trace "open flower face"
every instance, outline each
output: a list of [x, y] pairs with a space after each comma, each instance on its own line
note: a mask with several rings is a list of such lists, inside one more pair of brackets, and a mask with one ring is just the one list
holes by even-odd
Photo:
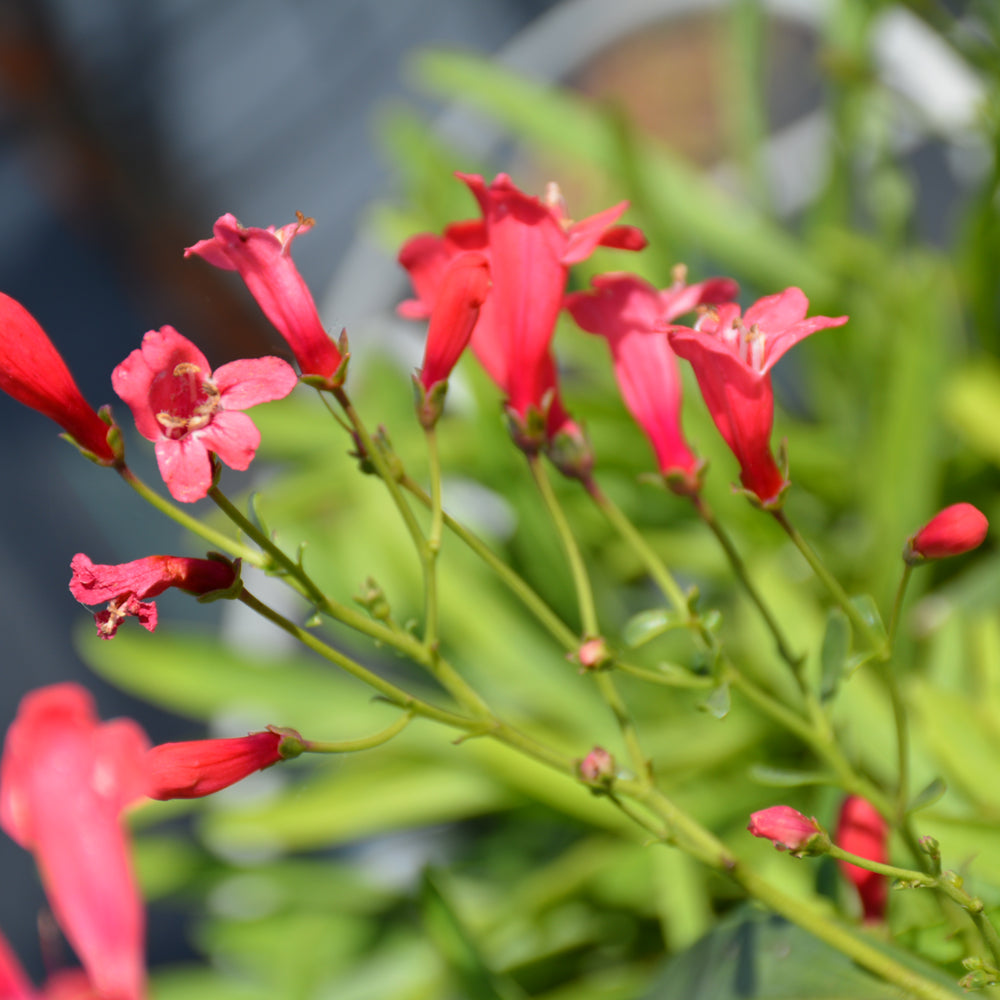
[[718, 430], [740, 463], [740, 482], [766, 509], [778, 508], [789, 482], [771, 454], [770, 439], [773, 423], [773, 393], [769, 371], [785, 352], [814, 331], [847, 323], [847, 317], [806, 317], [808, 301], [800, 289], [794, 287], [759, 300], [741, 317], [738, 305], [729, 302], [704, 312], [694, 329], [680, 326], [666, 326], [673, 352], [691, 363], [701, 391]]
[[289, 364], [275, 357], [233, 361], [213, 372], [201, 351], [170, 326], [146, 333], [142, 346], [115, 368], [111, 379], [116, 393], [129, 405], [141, 435], [154, 442], [160, 472], [173, 498], [186, 503], [204, 498], [212, 484], [210, 453], [214, 453], [226, 466], [244, 471], [253, 460], [261, 435], [249, 417], [238, 411], [288, 395], [298, 380]]

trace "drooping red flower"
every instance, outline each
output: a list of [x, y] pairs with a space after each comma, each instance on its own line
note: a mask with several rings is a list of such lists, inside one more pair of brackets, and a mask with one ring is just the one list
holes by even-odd
[[[14, 840], [34, 854], [55, 917], [78, 956], [97, 995], [108, 1000], [141, 1000], [146, 995], [143, 953], [144, 913], [133, 873], [127, 833], [120, 818], [124, 809], [142, 797], [145, 785], [143, 765], [148, 742], [140, 727], [131, 720], [98, 721], [90, 694], [77, 684], [65, 683], [40, 689], [26, 695], [8, 732], [0, 765], [0, 825]], [[80, 986], [78, 974], [68, 982]]]
[[232, 588], [238, 579], [238, 566], [220, 559], [207, 559], [162, 555], [149, 556], [123, 564], [111, 565], [94, 564], [86, 554], [77, 553], [71, 562], [72, 576], [69, 586], [72, 594], [80, 603], [90, 606], [108, 602], [108, 607], [94, 615], [98, 636], [103, 639], [111, 639], [126, 616], [136, 616], [148, 631], [154, 631], [157, 624], [156, 605], [149, 600], [172, 586], [192, 594], [202, 595]]
[[100, 464], [113, 465], [119, 456], [107, 441], [111, 426], [103, 421], [83, 397], [64, 361], [42, 328], [26, 309], [15, 300], [0, 292], [0, 388], [19, 402], [40, 412], [60, 425], [81, 449]]
[[786, 805], [776, 805], [752, 814], [747, 828], [754, 836], [771, 840], [779, 851], [787, 850], [792, 854], [798, 856], [809, 853], [822, 853], [823, 846], [829, 847], [829, 842], [824, 831], [817, 821]]
[[201, 797], [219, 791], [256, 772], [302, 753], [303, 741], [293, 730], [272, 729], [238, 738], [215, 739], [170, 743], [155, 746], [146, 754], [147, 796], [159, 800]]
[[425, 426], [432, 426], [440, 416], [447, 379], [468, 343], [482, 307], [490, 288], [489, 264], [484, 254], [477, 252], [464, 252], [456, 255], [446, 265], [431, 313], [423, 361], [416, 379], [420, 387], [421, 402], [418, 408], [421, 421]]
[[688, 286], [681, 277], [661, 292], [639, 277], [629, 274], [604, 274], [592, 279], [593, 291], [568, 294], [564, 305], [582, 329], [606, 338], [611, 352], [616, 378], [626, 406], [653, 446], [661, 473], [670, 487], [681, 494], [698, 493], [702, 465], [686, 443], [681, 426], [681, 385], [678, 364], [662, 327], [700, 305], [726, 302], [735, 296], [739, 287], [729, 279], [719, 278]]
[[977, 548], [985, 540], [989, 526], [987, 518], [973, 505], [966, 503], [958, 503], [943, 509], [909, 539], [903, 554], [905, 560], [912, 565], [931, 559], [939, 559], [959, 555]]
[[231, 213], [219, 217], [213, 228], [213, 236], [185, 249], [185, 256], [197, 255], [219, 268], [238, 272], [261, 309], [289, 345], [304, 376], [315, 376], [332, 386], [345, 357], [326, 333], [313, 298], [291, 257], [291, 244], [296, 237], [312, 228], [314, 220], [299, 215], [298, 221], [278, 228], [243, 227]]
[[[550, 346], [565, 291], [569, 267], [587, 258], [598, 245], [638, 250], [645, 246], [645, 237], [634, 227], [613, 225], [627, 207], [626, 201], [576, 223], [569, 221], [557, 191], [553, 188], [544, 201], [524, 194], [502, 173], [488, 187], [479, 175], [457, 175], [471, 190], [481, 209], [482, 219], [461, 222], [448, 227], [442, 238], [425, 233], [407, 242], [400, 252], [400, 261], [408, 271], [418, 298], [402, 303], [399, 313], [412, 319], [431, 315], [448, 262], [462, 251], [481, 250], [488, 258], [493, 288], [482, 307], [471, 338], [471, 348], [484, 368], [505, 394], [508, 412], [522, 424], [527, 424], [530, 410], [546, 415], [557, 399], [556, 376]], [[555, 417], [549, 412], [544, 427], [549, 439], [560, 431], [568, 418], [559, 403]]]
[[778, 509], [789, 483], [770, 451], [770, 439], [773, 423], [773, 392], [769, 373], [774, 364], [796, 343], [818, 330], [844, 324], [848, 317], [806, 317], [809, 302], [801, 290], [793, 287], [755, 302], [741, 319], [739, 307], [731, 302], [705, 312], [694, 328], [667, 326], [670, 343], [677, 355], [691, 362], [701, 391], [716, 426], [740, 464], [740, 483], [767, 509]]
[[[889, 864], [888, 847], [889, 826], [872, 804], [860, 796], [851, 795], [846, 798], [842, 806], [836, 830], [835, 843], [844, 850], [869, 860], [884, 864]], [[884, 918], [888, 897], [888, 877], [843, 861], [837, 861], [842, 873], [856, 887], [861, 901], [865, 922], [879, 922]]]
[[206, 496], [212, 481], [210, 451], [229, 467], [242, 471], [250, 466], [260, 442], [260, 433], [249, 417], [238, 411], [287, 396], [297, 384], [296, 374], [287, 363], [276, 357], [239, 360], [221, 366], [213, 373], [202, 351], [171, 327], [145, 333], [142, 346], [131, 353], [111, 374], [114, 391], [129, 405], [140, 433], [154, 444], [160, 472], [173, 498], [183, 502], [193, 502]]

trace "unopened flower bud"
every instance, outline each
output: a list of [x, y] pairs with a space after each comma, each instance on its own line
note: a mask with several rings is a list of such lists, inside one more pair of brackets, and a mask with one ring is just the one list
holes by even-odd
[[589, 782], [606, 784], [611, 782], [615, 774], [615, 764], [613, 756], [606, 750], [599, 746], [595, 746], [579, 764], [579, 773], [584, 780]]
[[787, 850], [794, 856], [818, 855], [826, 853], [829, 847], [829, 837], [816, 820], [808, 817], [791, 807], [784, 805], [776, 805], [752, 814], [747, 829], [755, 836], [771, 840], [778, 850]]
[[604, 638], [599, 636], [585, 640], [576, 651], [567, 655], [567, 659], [579, 663], [581, 667], [581, 673], [585, 671], [600, 670], [609, 666], [614, 659], [614, 655]]
[[939, 559], [959, 555], [977, 548], [985, 539], [988, 529], [988, 520], [976, 507], [967, 503], [959, 503], [948, 507], [938, 513], [928, 523], [909, 539], [903, 553], [904, 560], [912, 566], [929, 559]]
[[146, 754], [147, 796], [159, 800], [200, 797], [211, 794], [229, 786], [257, 771], [271, 766], [281, 760], [296, 756], [304, 750], [304, 741], [295, 730], [272, 727], [265, 731], [238, 738], [200, 740], [162, 744], [154, 747]]

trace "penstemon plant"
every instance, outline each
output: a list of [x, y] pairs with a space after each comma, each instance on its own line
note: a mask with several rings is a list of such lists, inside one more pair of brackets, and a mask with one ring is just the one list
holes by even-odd
[[[154, 598], [172, 587], [209, 601], [235, 601], [376, 696], [383, 726], [350, 739], [300, 718], [263, 718], [248, 736], [151, 745], [132, 720], [98, 721], [90, 695], [76, 684], [55, 685], [28, 694], [7, 734], [0, 777], [0, 826], [36, 857], [52, 910], [83, 968], [55, 970], [39, 992], [0, 938], [0, 998], [146, 997], [142, 906], [134, 873], [125, 812], [155, 815], [153, 800], [201, 799], [287, 760], [311, 755], [380, 754], [425, 723], [456, 769], [489, 765], [476, 746], [493, 745], [510, 769], [540, 774], [538, 797], [651, 852], [676, 851], [700, 865], [686, 892], [709, 872], [715, 901], [750, 897], [814, 939], [870, 975], [846, 982], [838, 995], [898, 995], [933, 1000], [958, 996], [956, 957], [966, 961], [963, 987], [988, 987], [1000, 980], [1000, 938], [985, 900], [967, 889], [948, 844], [925, 834], [918, 811], [931, 796], [914, 795], [909, 711], [896, 651], [907, 586], [919, 564], [962, 555], [984, 543], [988, 527], [985, 515], [966, 502], [947, 507], [904, 540], [895, 600], [884, 619], [872, 600], [851, 595], [792, 519], [793, 467], [784, 446], [774, 455], [772, 368], [807, 336], [844, 326], [848, 317], [810, 316], [805, 292], [792, 286], [741, 309], [735, 280], [711, 277], [689, 285], [686, 268], [675, 266], [663, 289], [624, 271], [594, 276], [589, 289], [568, 292], [571, 270], [604, 246], [624, 265], [647, 244], [639, 228], [620, 224], [626, 201], [574, 223], [555, 184], [540, 199], [524, 193], [506, 176], [462, 175], [480, 215], [407, 240], [398, 256], [415, 290], [398, 312], [428, 325], [423, 362], [411, 381], [424, 456], [401, 453], [354, 399], [347, 335], [331, 341], [291, 257], [291, 242], [313, 224], [303, 217], [281, 229], [244, 227], [230, 214], [186, 253], [238, 274], [288, 345], [299, 371], [277, 357], [235, 360], [214, 369], [199, 349], [169, 325], [153, 332], [112, 372], [112, 386], [153, 448], [168, 497], [134, 475], [111, 409], [89, 407], [47, 336], [20, 303], [0, 296], [0, 388], [57, 422], [85, 456], [119, 475], [141, 498], [199, 539], [200, 556], [151, 554], [117, 566], [96, 563], [96, 553], [73, 555], [70, 590], [95, 612], [98, 638], [115, 642], [130, 616], [151, 633], [159, 623]], [[362, 474], [378, 481], [420, 567], [420, 606], [413, 621], [398, 622], [388, 593], [372, 579], [354, 600], [316, 573], [307, 549], [291, 550], [258, 512], [220, 488], [221, 465], [246, 471], [261, 444], [261, 433], [244, 410], [294, 393], [316, 392]], [[749, 601], [773, 668], [766, 676], [752, 666], [689, 579], [696, 574], [639, 529], [601, 478], [601, 458], [563, 400], [552, 339], [564, 310], [582, 330], [605, 339], [622, 399], [655, 454], [659, 503], [685, 505], [716, 542], [732, 583]], [[517, 449], [548, 527], [538, 559], [559, 555], [573, 584], [569, 608], [533, 584], [530, 554], [518, 564], [449, 511], [447, 470], [439, 440], [453, 369], [468, 348], [499, 390], [508, 433], [477, 447]], [[802, 788], [822, 789], [840, 815], [832, 832], [773, 792], [735, 833], [677, 786], [656, 750], [664, 741], [644, 707], [665, 692], [676, 701], [669, 726], [725, 727], [732, 698], [812, 761], [812, 770], [778, 777], [801, 804]], [[739, 494], [797, 549], [831, 611], [826, 631], [787, 621], [704, 493], [709, 469], [681, 428], [680, 359], [690, 363], [711, 419], [738, 464]], [[474, 634], [455, 633], [454, 599], [442, 587], [445, 566], [462, 552], [510, 593], [524, 619], [547, 634], [559, 674], [550, 704], [523, 702], [518, 684], [481, 683]], [[891, 764], [872, 770], [846, 737], [836, 703], [855, 675], [876, 675], [892, 712], [895, 751]], [[430, 891], [461, 941], [455, 974], [466, 996], [552, 996], [489, 962], [433, 882]], [[655, 607], [635, 615], [594, 575], [593, 537], [621, 546], [656, 592]], [[922, 889], [953, 952], [924, 946], [891, 918]], [[833, 858], [843, 874], [840, 890], [787, 873], [785, 867], [825, 862], [764, 859], [750, 833], [796, 858]], [[226, 524], [195, 519], [182, 505], [208, 498]], [[294, 591], [298, 603], [277, 600], [259, 570]], [[368, 794], [392, 796], [375, 769]], [[378, 995], [428, 995], [399, 985]], [[634, 982], [607, 996], [637, 995]], [[514, 638], [501, 657], [520, 656]], [[285, 807], [295, 825], [295, 797]]]

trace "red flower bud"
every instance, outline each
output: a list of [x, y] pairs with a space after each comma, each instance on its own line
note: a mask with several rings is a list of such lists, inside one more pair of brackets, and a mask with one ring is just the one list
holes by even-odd
[[214, 793], [280, 761], [301, 754], [304, 742], [295, 731], [273, 729], [239, 738], [201, 740], [162, 744], [152, 748], [146, 755], [147, 796], [159, 800], [200, 797]]
[[615, 764], [613, 756], [606, 750], [599, 746], [595, 746], [579, 764], [579, 773], [584, 780], [592, 783], [609, 782], [613, 779], [615, 772]]
[[794, 855], [825, 853], [826, 834], [815, 818], [809, 818], [792, 807], [784, 805], [776, 805], [752, 814], [747, 829], [755, 836], [771, 840], [779, 851], [787, 850]]
[[914, 565], [928, 559], [939, 559], [962, 554], [978, 547], [985, 539], [988, 529], [988, 522], [985, 516], [970, 503], [958, 503], [950, 506], [941, 511], [908, 540], [903, 556], [907, 563]]
[[[837, 826], [835, 842], [844, 850], [869, 860], [884, 864], [888, 863], [888, 827], [884, 819], [870, 802], [858, 796], [847, 796], [842, 807]], [[883, 919], [887, 905], [888, 883], [886, 876], [875, 873], [844, 861], [837, 861], [843, 874], [858, 890], [866, 922], [878, 922]]]
[[112, 465], [117, 457], [107, 439], [111, 427], [103, 421], [83, 397], [64, 361], [42, 328], [26, 309], [13, 299], [0, 292], [0, 388], [19, 402], [40, 412], [60, 425], [80, 448], [91, 455], [101, 464]]

